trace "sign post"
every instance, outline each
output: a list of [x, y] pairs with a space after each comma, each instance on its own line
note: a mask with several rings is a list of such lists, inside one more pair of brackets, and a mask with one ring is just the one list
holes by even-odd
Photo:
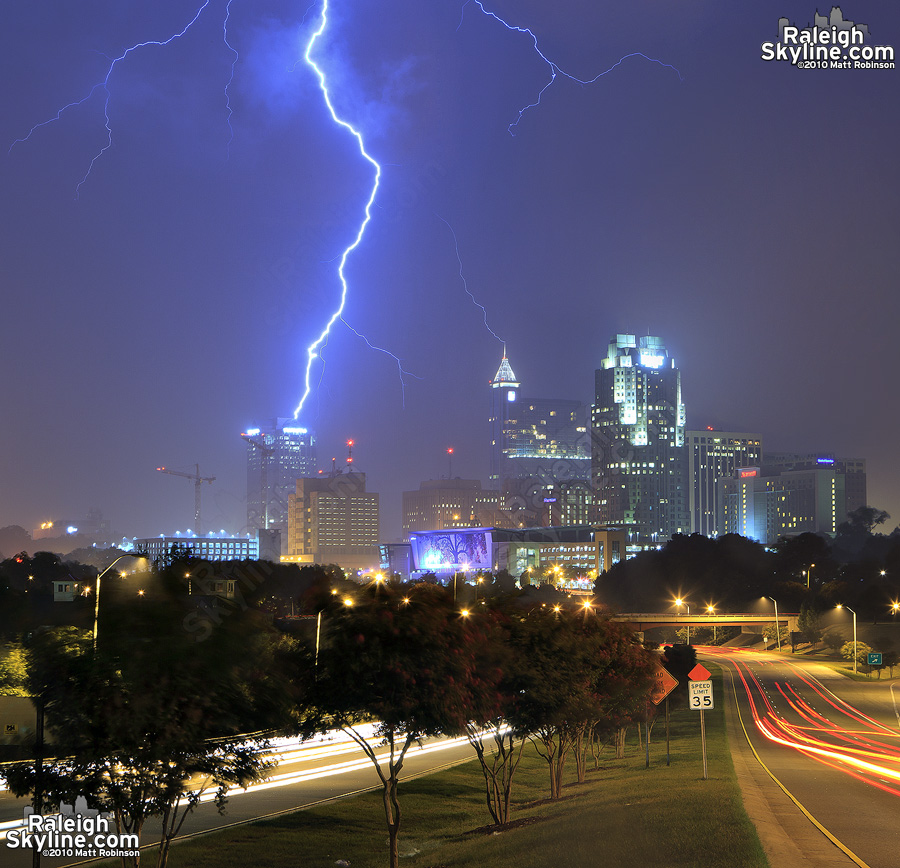
[[712, 685], [710, 678], [711, 674], [702, 664], [697, 664], [689, 674], [689, 708], [700, 711], [700, 722], [703, 765], [703, 780], [708, 779], [708, 772], [706, 742], [704, 710], [714, 708]]
[[[651, 689], [650, 700], [656, 706], [665, 699], [666, 703], [666, 765], [670, 765], [669, 717], [668, 695], [679, 683], [667, 670], [660, 665], [655, 672], [653, 685]], [[647, 742], [646, 767], [649, 768], [649, 722], [647, 722], [646, 737]]]

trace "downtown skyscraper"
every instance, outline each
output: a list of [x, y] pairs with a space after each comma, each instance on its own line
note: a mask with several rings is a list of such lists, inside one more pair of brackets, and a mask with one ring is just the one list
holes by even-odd
[[247, 445], [247, 530], [278, 530], [286, 540], [288, 529], [288, 499], [294, 492], [296, 479], [312, 476], [316, 470], [316, 440], [314, 434], [287, 418], [275, 418], [241, 434]]
[[601, 523], [621, 526], [628, 531], [631, 544], [643, 546], [661, 545], [675, 533], [690, 533], [688, 502], [687, 458], [685, 448], [685, 408], [682, 402], [680, 373], [660, 337], [619, 334], [609, 343], [607, 355], [595, 375], [595, 401], [592, 408], [592, 481], [597, 503], [597, 517]]
[[501, 493], [501, 500], [512, 527], [580, 523], [587, 521], [592, 499], [590, 480], [590, 445], [585, 406], [581, 401], [555, 398], [534, 398], [523, 394], [505, 351], [499, 368], [491, 383], [490, 425], [491, 429], [490, 486]]

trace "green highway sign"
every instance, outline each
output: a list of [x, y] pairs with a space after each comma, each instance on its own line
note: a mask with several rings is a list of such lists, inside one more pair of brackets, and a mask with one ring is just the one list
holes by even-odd
[[882, 652], [870, 652], [867, 656], [867, 664], [870, 666], [882, 666]]

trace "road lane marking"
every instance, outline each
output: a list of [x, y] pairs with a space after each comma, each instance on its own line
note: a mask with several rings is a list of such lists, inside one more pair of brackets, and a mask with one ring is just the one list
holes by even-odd
[[768, 775], [802, 812], [828, 839], [851, 859], [854, 863], [862, 868], [871, 868], [865, 862], [848, 848], [817, 820], [784, 785], [765, 764], [757, 752], [751, 741], [741, 714], [732, 667], [730, 665], [728, 670], [734, 697], [735, 707], [737, 711], [740, 724], [748, 744], [756, 759]]

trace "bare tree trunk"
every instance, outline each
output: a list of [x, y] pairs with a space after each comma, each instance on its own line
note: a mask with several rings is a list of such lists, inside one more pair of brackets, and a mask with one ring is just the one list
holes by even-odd
[[625, 755], [625, 744], [626, 728], [620, 727], [615, 734], [615, 755], [616, 759], [623, 759]]
[[513, 732], [504, 732], [500, 723], [491, 728], [491, 736], [494, 742], [495, 748], [490, 760], [484, 746], [484, 731], [473, 727], [468, 728], [467, 735], [478, 757], [485, 782], [485, 795], [488, 810], [496, 826], [509, 822], [509, 805], [513, 776], [521, 759], [525, 741], [521, 738], [517, 749]]
[[389, 748], [388, 767], [387, 773], [381, 768], [374, 749], [365, 738], [351, 726], [344, 726], [343, 730], [360, 746], [373, 763], [383, 787], [383, 803], [389, 836], [389, 868], [399, 868], [399, 849], [398, 840], [401, 817], [400, 805], [397, 795], [399, 776], [407, 752], [415, 737], [413, 733], [406, 733], [398, 752], [394, 731], [387, 732], [385, 739]]
[[389, 862], [390, 868], [399, 868], [399, 847], [398, 840], [401, 816], [399, 802], [397, 798], [397, 778], [392, 769], [383, 793], [386, 820], [389, 834]]
[[581, 724], [576, 730], [574, 745], [577, 781], [580, 783], [584, 783], [586, 779], [587, 737], [592, 728], [587, 724]]
[[[558, 760], [559, 746], [557, 740], [557, 731], [553, 729], [539, 730], [532, 738], [538, 753], [548, 763], [550, 778], [550, 799], [555, 800], [559, 797], [558, 786], [558, 779], [556, 775], [556, 767]], [[542, 752], [540, 745], [544, 748]]]

